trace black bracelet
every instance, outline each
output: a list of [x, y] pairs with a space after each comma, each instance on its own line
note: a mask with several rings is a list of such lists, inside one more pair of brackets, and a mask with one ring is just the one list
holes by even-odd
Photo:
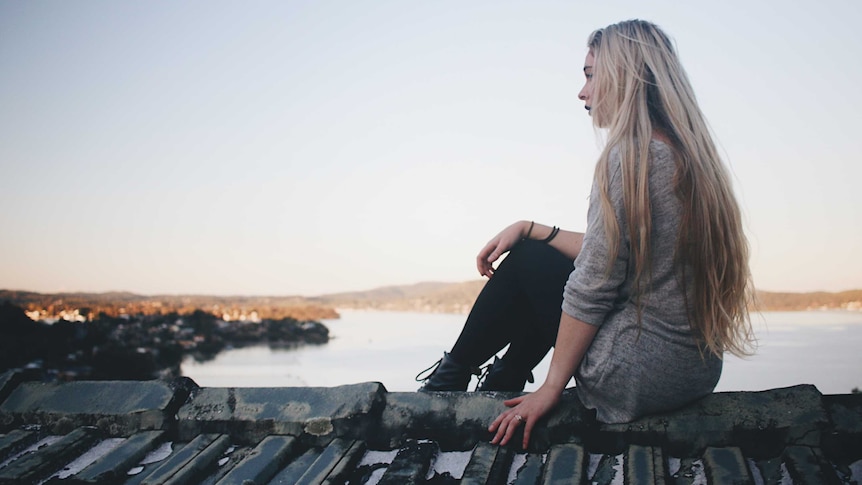
[[558, 233], [560, 229], [556, 226], [553, 226], [552, 230], [549, 236], [540, 242], [547, 243], [548, 243], [554, 239]]
[[530, 226], [527, 233], [526, 234], [523, 239], [529, 239], [534, 226], [534, 221], [530, 221]]

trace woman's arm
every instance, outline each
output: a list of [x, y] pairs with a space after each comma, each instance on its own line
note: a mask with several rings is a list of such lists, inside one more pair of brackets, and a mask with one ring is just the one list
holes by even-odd
[[[584, 233], [563, 230], [561, 229], [558, 233], [548, 244], [572, 260], [576, 259], [581, 249]], [[554, 228], [537, 223], [533, 223], [533, 229], [530, 235], [530, 239], [538, 240], [542, 240], [548, 237]], [[527, 224], [528, 229], [531, 222], [525, 221], [519, 221], [520, 224]]]
[[490, 443], [506, 445], [522, 422], [525, 424], [522, 446], [526, 450], [533, 429], [539, 419], [556, 406], [566, 385], [574, 374], [597, 333], [598, 327], [573, 318], [564, 312], [561, 317], [560, 325], [548, 374], [542, 386], [533, 393], [518, 397], [504, 402], [510, 409], [500, 414], [490, 425], [489, 431], [496, 434]]
[[[511, 224], [497, 235], [483, 247], [477, 257], [477, 268], [481, 276], [492, 277], [494, 270], [493, 265], [503, 254], [511, 249], [516, 243], [525, 238], [540, 240], [546, 239], [552, 233], [552, 227], [528, 221], [523, 220]], [[583, 240], [584, 234], [576, 232], [560, 230], [556, 236], [548, 243], [567, 257], [574, 260], [580, 252]]]

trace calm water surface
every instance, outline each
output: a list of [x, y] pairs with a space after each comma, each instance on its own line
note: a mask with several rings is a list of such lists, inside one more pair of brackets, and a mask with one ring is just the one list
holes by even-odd
[[[182, 364], [182, 373], [204, 387], [239, 387], [332, 386], [371, 381], [382, 382], [388, 391], [415, 391], [419, 384], [414, 381], [415, 374], [433, 364], [454, 343], [463, 323], [464, 315], [341, 310], [342, 319], [323, 320], [330, 329], [330, 343], [318, 346], [306, 346], [295, 349], [271, 349], [266, 345], [224, 351], [211, 361], [199, 363], [188, 357]], [[804, 383], [816, 385], [825, 394], [848, 393], [855, 387], [862, 387], [862, 312], [765, 312], [755, 317], [754, 324], [759, 340], [759, 349], [755, 356], [743, 359], [728, 356], [717, 391], [761, 390]], [[535, 370], [537, 382], [527, 386], [526, 390], [536, 389], [545, 376], [550, 360], [550, 353]]]

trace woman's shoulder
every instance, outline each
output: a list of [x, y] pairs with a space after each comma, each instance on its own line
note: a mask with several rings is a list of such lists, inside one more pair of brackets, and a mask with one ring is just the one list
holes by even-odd
[[[654, 137], [650, 142], [647, 163], [650, 173], [670, 171], [673, 172], [676, 168], [675, 156], [676, 156], [674, 148], [669, 142]], [[607, 166], [609, 178], [613, 179], [619, 176], [623, 164], [620, 145], [611, 146], [608, 152], [608, 162]], [[636, 143], [630, 146], [629, 150], [637, 150]]]
[[674, 154], [674, 150], [671, 144], [667, 140], [659, 138], [652, 138], [649, 147], [650, 151], [650, 155], [655, 158], [673, 158]]
[[653, 138], [650, 143], [649, 147], [650, 169], [650, 174], [670, 172], [671, 174], [676, 172], [675, 152], [674, 148], [667, 142], [661, 139]]

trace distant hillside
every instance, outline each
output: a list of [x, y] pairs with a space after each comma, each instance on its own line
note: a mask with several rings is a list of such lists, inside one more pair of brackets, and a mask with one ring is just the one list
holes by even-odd
[[[484, 285], [485, 279], [466, 282], [456, 283], [426, 282], [410, 285], [383, 287], [364, 291], [330, 294], [308, 299], [322, 305], [342, 308], [452, 313], [467, 313]], [[862, 310], [862, 290], [851, 290], [837, 293], [822, 292], [798, 293], [757, 291], [758, 310], [764, 311], [847, 310]]]
[[484, 279], [459, 283], [425, 282], [409, 285], [383, 287], [364, 291], [329, 294], [308, 299], [320, 305], [355, 309], [369, 309], [393, 311], [408, 311], [446, 313], [467, 313], [484, 285]]
[[[485, 279], [466, 282], [456, 283], [427, 282], [410, 285], [383, 287], [364, 291], [330, 294], [309, 299], [315, 303], [340, 308], [453, 313], [467, 313], [484, 285]], [[799, 293], [757, 291], [757, 309], [761, 311], [847, 310], [862, 310], [862, 289], [833, 293], [823, 292]]]
[[796, 293], [758, 291], [757, 295], [759, 308], [764, 311], [792, 311], [837, 309], [850, 310], [862, 310], [862, 290], [850, 290], [836, 293], [824, 292]]

